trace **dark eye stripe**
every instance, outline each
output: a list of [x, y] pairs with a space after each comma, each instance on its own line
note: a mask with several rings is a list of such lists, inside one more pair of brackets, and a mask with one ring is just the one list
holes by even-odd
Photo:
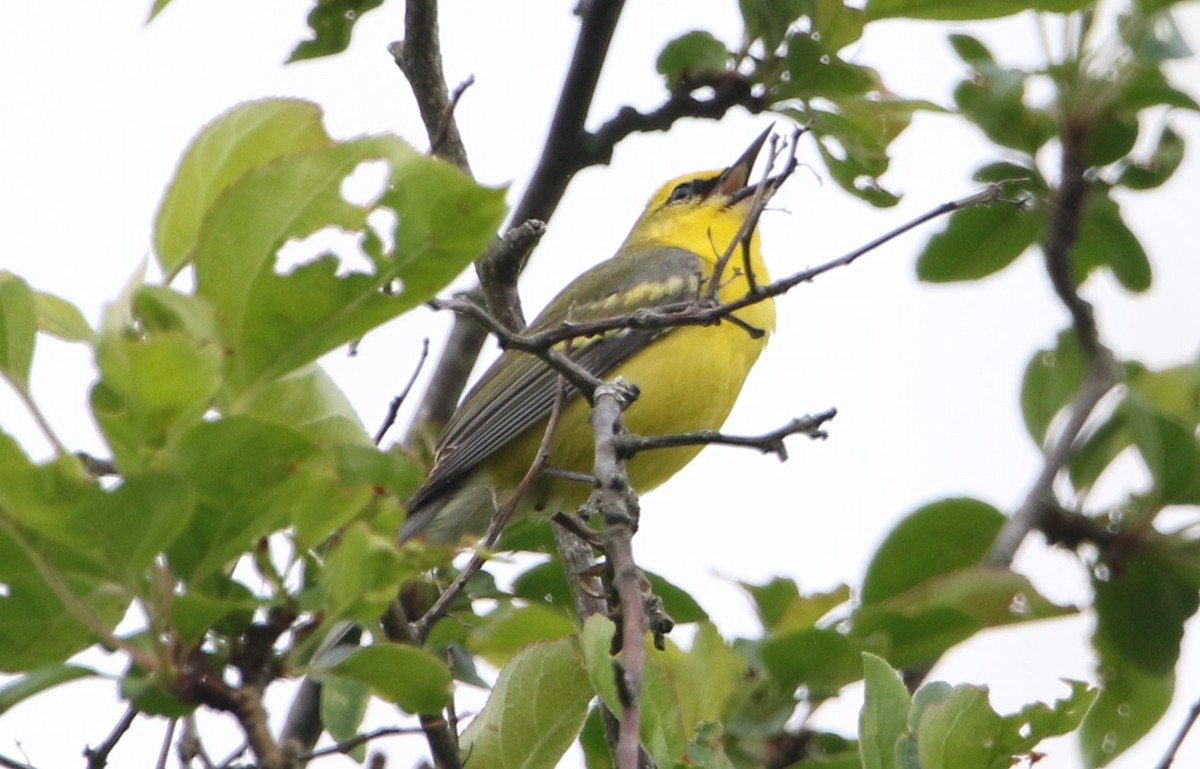
[[715, 187], [720, 178], [707, 179], [703, 178], [695, 178], [679, 184], [671, 192], [666, 202], [670, 204], [696, 197], [703, 197], [709, 194]]

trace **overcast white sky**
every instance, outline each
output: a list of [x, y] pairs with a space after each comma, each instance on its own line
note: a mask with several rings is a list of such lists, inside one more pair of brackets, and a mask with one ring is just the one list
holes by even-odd
[[[875, 546], [899, 517], [926, 502], [952, 495], [973, 495], [1011, 512], [1035, 477], [1039, 458], [1022, 425], [1016, 399], [1021, 375], [1032, 350], [1050, 343], [1067, 320], [1032, 258], [983, 283], [948, 287], [919, 286], [912, 277], [915, 250], [936, 224], [780, 300], [780, 327], [727, 426], [733, 432], [759, 432], [803, 413], [839, 407], [826, 443], [793, 442], [787, 464], [746, 452], [711, 449], [671, 483], [645, 498], [638, 561], [692, 591], [728, 635], [754, 632], [753, 612], [734, 583], [787, 574], [811, 592], [858, 581]], [[334, 136], [390, 130], [426, 146], [414, 105], [384, 47], [401, 34], [403, 5], [395, 2], [360, 22], [350, 54], [281, 67], [292, 46], [305, 35], [306, 1], [177, 0], [150, 28], [141, 26], [150, 2], [103, 4], [71, 0], [50, 5], [25, 3], [6, 9], [8, 37], [0, 52], [0, 206], [0, 266], [78, 304], [92, 321], [148, 252], [153, 214], [179, 155], [199, 127], [238, 101], [280, 95], [305, 97], [322, 104]], [[441, 13], [447, 72], [452, 82], [476, 76], [457, 113], [476, 175], [485, 184], [511, 184], [515, 200], [536, 159], [577, 29], [570, 4], [447, 3]], [[987, 144], [951, 119], [922, 115], [898, 144], [888, 184], [905, 197], [893, 210], [873, 211], [825, 181], [811, 145], [804, 147], [816, 173], [797, 173], [762, 224], [768, 262], [777, 277], [827, 260], [935, 205], [974, 191], [969, 175], [987, 156]], [[523, 291], [530, 314], [569, 278], [613, 252], [656, 184], [673, 175], [729, 163], [771, 118], [733, 114], [719, 124], [696, 122], [622, 143], [609, 167], [578, 176], [535, 256]], [[1106, 339], [1119, 354], [1160, 365], [1195, 357], [1200, 339], [1194, 296], [1200, 280], [1194, 220], [1200, 198], [1200, 162], [1196, 145], [1172, 184], [1157, 194], [1122, 197], [1124, 209], [1155, 263], [1155, 288], [1132, 297], [1104, 275], [1087, 283]], [[1058, 677], [1093, 678], [1086, 636], [1092, 621], [1084, 616], [985, 635], [951, 654], [933, 671], [936, 678], [989, 685], [999, 710], [1066, 694]], [[662, 96], [653, 61], [663, 41], [690, 29], [709, 29], [732, 43], [741, 31], [734, 0], [680, 3], [629, 2], [593, 109], [593, 125], [625, 103], [651, 108]], [[122, 713], [110, 683], [97, 680], [21, 706], [0, 719], [0, 754], [25, 756], [38, 768], [79, 764], [82, 744], [99, 742]], [[367, 338], [355, 359], [336, 352], [326, 362], [372, 428], [415, 362], [424, 335], [439, 343], [448, 319], [422, 310]], [[945, 26], [896, 22], [871, 30], [852, 56], [880, 68], [895, 93], [945, 102], [962, 69], [944, 42]], [[43, 340], [34, 372], [34, 389], [55, 430], [74, 448], [105, 453], [84, 405], [93, 372], [82, 350]], [[1200, 699], [1200, 629], [1193, 621], [1182, 661], [1175, 705], [1158, 730], [1115, 766], [1140, 768], [1157, 762], [1191, 702]], [[1051, 599], [1069, 603], [1086, 597], [1086, 576], [1074, 558], [1030, 542], [1017, 563]], [[1028, 60], [1038, 32], [1031, 17], [974, 27], [1002, 55]], [[152, 766], [162, 735], [163, 721], [140, 723], [111, 759], [116, 766]], [[6, 389], [0, 393], [0, 424], [41, 457], [48, 449]], [[1038, 769], [1072, 769], [1080, 764], [1072, 743], [1052, 743]], [[829, 708], [818, 723], [852, 729], [857, 707], [852, 689], [846, 703]], [[413, 737], [386, 743], [394, 767], [409, 765], [425, 748]], [[1180, 14], [1192, 43], [1200, 45], [1200, 11], [1193, 4]], [[1192, 62], [1172, 68], [1178, 83], [1200, 84], [1200, 66]], [[1172, 120], [1193, 142], [1200, 137], [1198, 117], [1179, 113]], [[1200, 765], [1199, 734], [1181, 751], [1178, 766]], [[235, 744], [228, 733], [211, 747], [220, 756]], [[1143, 483], [1132, 466], [1124, 486]]]

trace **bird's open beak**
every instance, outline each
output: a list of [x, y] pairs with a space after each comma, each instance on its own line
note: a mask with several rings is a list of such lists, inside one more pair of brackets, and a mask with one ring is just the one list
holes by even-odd
[[746, 196], [739, 193], [746, 189], [750, 189], [749, 182], [755, 161], [767, 139], [774, 127], [774, 124], [759, 135], [736, 161], [724, 171], [714, 189], [714, 193], [726, 197], [731, 197], [736, 200]]

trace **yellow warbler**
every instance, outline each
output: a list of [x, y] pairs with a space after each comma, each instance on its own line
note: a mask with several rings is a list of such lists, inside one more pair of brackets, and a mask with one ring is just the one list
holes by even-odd
[[[769, 133], [769, 128], [727, 169], [689, 174], [670, 181], [655, 193], [615, 256], [574, 279], [529, 326], [530, 333], [553, 328], [568, 320], [577, 322], [612, 317], [703, 297], [716, 264], [736, 238], [751, 210], [758, 185], [749, 184], [752, 167]], [[437, 542], [454, 542], [466, 534], [482, 534], [497, 508], [514, 492], [535, 459], [557, 392], [557, 373], [530, 354], [507, 350], [465, 397], [443, 431], [428, 480], [410, 500], [401, 540], [420, 535]], [[660, 329], [621, 329], [574, 341], [570, 356], [600, 378], [621, 377], [640, 388], [640, 396], [623, 415], [626, 428], [640, 435], [659, 435], [720, 428], [776, 323], [773, 302], [768, 299], [737, 311], [734, 318], [712, 326], [688, 326]], [[589, 404], [572, 389], [550, 447], [549, 466], [587, 474], [592, 469], [594, 438], [588, 423]], [[632, 489], [645, 493], [674, 475], [700, 451], [699, 446], [642, 451], [627, 463]], [[574, 510], [586, 500], [591, 488], [585, 483], [542, 475], [523, 498], [517, 515]], [[745, 296], [750, 289], [747, 266], [756, 284], [769, 282], [756, 232], [748, 239], [748, 261], [739, 247], [720, 274], [717, 298], [725, 303]], [[778, 176], [763, 183], [768, 197], [780, 180]]]

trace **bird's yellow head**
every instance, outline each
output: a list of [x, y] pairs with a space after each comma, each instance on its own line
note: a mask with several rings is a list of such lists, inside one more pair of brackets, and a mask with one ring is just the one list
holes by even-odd
[[[771, 131], [768, 127], [732, 165], [724, 169], [691, 173], [670, 180], [653, 195], [625, 241], [624, 251], [630, 246], [649, 245], [681, 247], [712, 260], [718, 258], [741, 227], [750, 210], [756, 191], [765, 183], [749, 184], [754, 162]], [[768, 179], [764, 193], [768, 198], [774, 187]]]

